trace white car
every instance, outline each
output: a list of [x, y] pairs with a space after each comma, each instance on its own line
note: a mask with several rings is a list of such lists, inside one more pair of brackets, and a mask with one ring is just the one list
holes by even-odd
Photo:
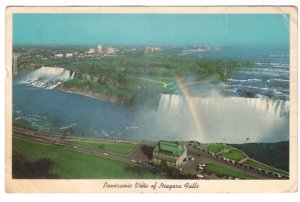
[[107, 153], [103, 153], [103, 155], [108, 156], [108, 154]]
[[198, 166], [201, 167], [205, 167], [206, 166], [205, 162], [204, 164], [200, 164], [199, 162]]
[[200, 178], [204, 178], [204, 176], [200, 174], [197, 174], [197, 177]]

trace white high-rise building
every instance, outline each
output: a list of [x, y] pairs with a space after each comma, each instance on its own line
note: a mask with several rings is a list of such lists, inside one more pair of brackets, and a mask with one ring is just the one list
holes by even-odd
[[17, 74], [17, 64], [18, 54], [17, 53], [13, 53], [13, 73], [16, 74]]

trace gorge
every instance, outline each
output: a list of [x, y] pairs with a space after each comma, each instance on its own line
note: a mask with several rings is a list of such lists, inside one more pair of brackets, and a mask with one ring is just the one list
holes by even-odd
[[[60, 91], [58, 86], [74, 78], [75, 73], [60, 67], [48, 67], [44, 66], [31, 72], [14, 84], [14, 123], [45, 132], [57, 133], [66, 132], [73, 135], [82, 134], [89, 136], [101, 136], [118, 137], [128, 139], [151, 140], [167, 139], [188, 140], [197, 140], [205, 143], [218, 142], [238, 143], [253, 142], [273, 142], [289, 140], [289, 101], [278, 99], [274, 99], [262, 96], [253, 98], [233, 96], [222, 96], [213, 91], [206, 96], [188, 97], [178, 94], [158, 94], [157, 105], [150, 108], [138, 107], [136, 111], [118, 103], [113, 103], [108, 100], [98, 100], [88, 97]], [[187, 101], [192, 102], [192, 109]], [[68, 127], [68, 131], [61, 130]], [[31, 106], [25, 103], [32, 103]]]

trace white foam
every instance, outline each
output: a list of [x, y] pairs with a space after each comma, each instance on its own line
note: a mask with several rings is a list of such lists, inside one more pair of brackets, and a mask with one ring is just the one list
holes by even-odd
[[[155, 121], [157, 128], [166, 132], [166, 134], [171, 134], [176, 138], [194, 139], [204, 142], [224, 142], [224, 139], [229, 142], [240, 143], [246, 142], [248, 137], [253, 142], [277, 141], [286, 139], [282, 135], [288, 134], [288, 125], [289, 101], [271, 99], [264, 96], [256, 98], [232, 97], [224, 97], [216, 95], [208, 97], [189, 97], [188, 100], [192, 101], [194, 106], [190, 109], [190, 105], [183, 96], [173, 94], [162, 94], [161, 97], [158, 110], [158, 115]], [[198, 132], [196, 125], [197, 123], [194, 118], [196, 112], [199, 119], [200, 127], [202, 131]], [[191, 110], [196, 111], [191, 113]]]
[[239, 82], [249, 82], [253, 81], [258, 82], [263, 81], [260, 79], [247, 79], [243, 80], [233, 79], [228, 79], [228, 81]]
[[284, 82], [288, 82], [290, 81], [286, 79], [282, 79], [274, 78], [276, 79], [271, 79], [271, 81], [275, 81]]
[[72, 72], [63, 68], [59, 67], [47, 67], [43, 66], [40, 68], [35, 70], [28, 74], [22, 79], [20, 83], [30, 84], [31, 85], [37, 87], [49, 89], [52, 89], [56, 87], [63, 82], [74, 78], [74, 72]]
[[[243, 106], [253, 108], [253, 110], [259, 110], [273, 115], [280, 116], [284, 114], [289, 112], [289, 101], [277, 100], [271, 99], [267, 97], [261, 97], [255, 98], [233, 97], [219, 97], [199, 98], [201, 97], [188, 98], [194, 100], [194, 102], [202, 108], [207, 108], [218, 107], [222, 108], [226, 106], [229, 106], [233, 104], [239, 106]], [[184, 97], [174, 94], [162, 94], [159, 105], [159, 111], [167, 111], [171, 110], [175, 111], [182, 110], [181, 107], [187, 107], [185, 101]]]

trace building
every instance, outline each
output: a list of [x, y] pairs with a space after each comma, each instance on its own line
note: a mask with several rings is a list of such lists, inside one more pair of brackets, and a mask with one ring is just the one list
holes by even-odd
[[115, 50], [116, 52], [115, 48], [109, 47], [106, 49], [106, 53], [107, 55], [111, 55], [115, 54]]
[[158, 51], [162, 50], [161, 49], [160, 47], [147, 47], [146, 46], [145, 51], [146, 54], [151, 53]]
[[184, 159], [187, 158], [187, 150], [185, 146], [185, 145], [180, 144], [177, 142], [159, 141], [157, 145], [155, 147], [153, 151], [153, 156], [152, 160], [154, 165], [160, 165], [172, 168], [179, 168], [181, 165]]
[[97, 45], [97, 50], [99, 57], [102, 57], [103, 56], [103, 52], [101, 44]]
[[16, 74], [17, 74], [17, 70], [18, 62], [17, 62], [19, 54], [17, 53], [13, 53], [13, 73]]
[[73, 57], [73, 53], [66, 53], [66, 57], [68, 58], [69, 57]]
[[91, 48], [87, 51], [85, 52], [88, 54], [94, 54], [95, 53], [95, 49], [93, 48]]
[[57, 53], [59, 54], [55, 54], [54, 57], [57, 58], [62, 58], [63, 56], [63, 54], [61, 53]]

